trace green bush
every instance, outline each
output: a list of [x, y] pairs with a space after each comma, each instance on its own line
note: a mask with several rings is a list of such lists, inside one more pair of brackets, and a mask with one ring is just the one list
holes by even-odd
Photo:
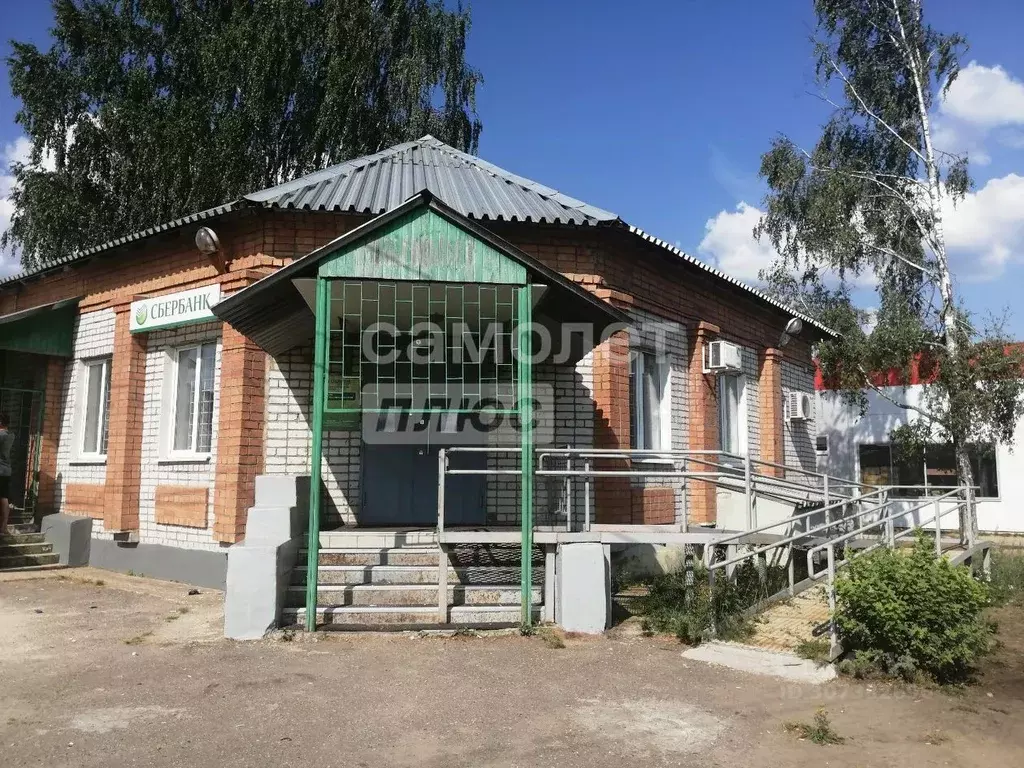
[[709, 584], [708, 571], [701, 563], [689, 569], [683, 568], [652, 578], [648, 583], [648, 593], [636, 601], [637, 608], [644, 617], [644, 628], [649, 631], [673, 633], [682, 641], [691, 644], [698, 644], [709, 637], [713, 626], [717, 636], [724, 639], [741, 639], [750, 635], [752, 631], [751, 621], [741, 615], [744, 610], [776, 592], [788, 583], [785, 570], [776, 566], [769, 567], [763, 577], [752, 563], [748, 562], [737, 566], [732, 579], [727, 579], [722, 569], [717, 572], [713, 593]]
[[932, 545], [920, 537], [912, 551], [882, 550], [852, 559], [849, 566], [836, 582], [836, 625], [840, 640], [847, 651], [872, 660], [882, 670], [894, 676], [912, 680], [919, 671], [942, 683], [962, 681], [968, 676], [976, 659], [988, 650], [992, 632], [982, 619], [981, 612], [989, 602], [989, 588], [973, 578], [967, 567], [950, 565], [946, 559], [935, 559]]

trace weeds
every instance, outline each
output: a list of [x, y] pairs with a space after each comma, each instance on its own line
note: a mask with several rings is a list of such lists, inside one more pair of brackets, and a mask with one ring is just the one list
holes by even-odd
[[772, 566], [761, 572], [753, 563], [747, 562], [737, 566], [731, 579], [719, 570], [713, 589], [710, 584], [708, 570], [701, 564], [653, 577], [648, 584], [648, 593], [635, 601], [642, 616], [644, 633], [667, 632], [674, 634], [683, 642], [697, 644], [713, 635], [726, 640], [739, 640], [749, 637], [753, 632], [753, 622], [743, 615], [744, 611], [778, 591], [788, 582], [784, 567]]
[[821, 665], [828, 664], [831, 660], [831, 644], [828, 639], [819, 638], [801, 641], [795, 648], [796, 655], [800, 657], [814, 662]]
[[544, 629], [539, 632], [538, 635], [544, 644], [548, 647], [554, 649], [562, 649], [566, 647], [563, 638], [553, 630], [549, 629]]
[[124, 640], [124, 644], [131, 646], [139, 645], [143, 643], [146, 639], [153, 635], [153, 631], [148, 631], [141, 634], [128, 639]]
[[526, 637], [531, 637], [535, 635], [537, 631], [535, 625], [524, 623], [520, 623], [519, 629], [520, 635]]
[[795, 733], [802, 739], [808, 740], [819, 745], [837, 745], [845, 742], [845, 738], [839, 735], [833, 728], [825, 708], [820, 706], [815, 713], [812, 723], [791, 722], [784, 724], [785, 731]]
[[1024, 555], [1002, 550], [992, 550], [992, 570], [990, 584], [991, 597], [994, 604], [1006, 604], [1024, 600]]
[[949, 741], [949, 737], [939, 731], [932, 731], [925, 734], [922, 740], [924, 743], [937, 746], [945, 743]]

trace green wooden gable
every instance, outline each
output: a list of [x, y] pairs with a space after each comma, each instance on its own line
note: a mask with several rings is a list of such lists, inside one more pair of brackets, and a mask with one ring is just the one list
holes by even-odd
[[481, 240], [455, 223], [427, 208], [420, 208], [399, 217], [357, 241], [344, 245], [339, 251], [324, 258], [319, 264], [319, 276], [323, 278], [356, 278], [378, 280], [458, 282], [526, 285], [527, 273], [525, 266]]

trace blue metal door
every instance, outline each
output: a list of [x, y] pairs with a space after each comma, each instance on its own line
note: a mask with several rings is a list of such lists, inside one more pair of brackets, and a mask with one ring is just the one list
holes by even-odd
[[[362, 497], [357, 519], [359, 526], [412, 526], [435, 527], [437, 522], [438, 445], [378, 444], [364, 442], [362, 448]], [[486, 477], [482, 475], [455, 475], [447, 478], [445, 501], [445, 526], [483, 526], [486, 521]], [[471, 469], [486, 469], [486, 456], [481, 453], [455, 453], [450, 456], [449, 467]]]

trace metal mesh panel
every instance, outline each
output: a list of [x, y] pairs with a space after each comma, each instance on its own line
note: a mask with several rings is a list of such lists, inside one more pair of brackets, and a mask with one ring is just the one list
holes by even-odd
[[516, 286], [506, 285], [331, 280], [328, 356], [327, 413], [349, 413], [379, 409], [384, 398], [401, 398], [413, 410], [448, 411], [477, 411], [483, 398], [504, 405], [493, 410], [511, 412], [517, 389], [517, 368], [514, 357], [515, 329], [517, 321]]

